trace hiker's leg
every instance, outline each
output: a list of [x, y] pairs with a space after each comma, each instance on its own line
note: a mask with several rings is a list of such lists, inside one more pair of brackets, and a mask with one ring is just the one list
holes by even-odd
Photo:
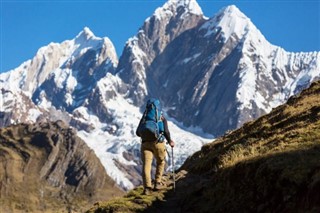
[[145, 188], [149, 187], [150, 188], [152, 187], [151, 180], [151, 168], [152, 164], [153, 156], [152, 150], [150, 150], [150, 144], [149, 142], [145, 142], [141, 144], [141, 156], [143, 164], [142, 171], [143, 184]]
[[156, 183], [160, 183], [162, 178], [163, 173], [165, 165], [165, 161], [166, 153], [165, 143], [163, 142], [161, 143], [156, 143], [155, 146], [155, 152], [154, 152], [156, 160], [156, 172], [155, 179]]

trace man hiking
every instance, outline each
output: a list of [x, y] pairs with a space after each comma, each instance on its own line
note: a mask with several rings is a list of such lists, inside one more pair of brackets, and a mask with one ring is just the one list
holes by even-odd
[[[144, 188], [143, 194], [148, 195], [150, 194], [152, 190], [159, 190], [163, 188], [162, 177], [165, 165], [166, 150], [165, 143], [165, 138], [169, 144], [173, 149], [174, 143], [171, 139], [170, 134], [167, 123], [167, 121], [163, 115], [161, 110], [160, 101], [152, 98], [147, 101], [146, 108], [144, 113], [139, 123], [136, 133], [137, 136], [141, 137], [142, 141], [141, 146], [141, 156], [143, 164], [142, 171], [143, 184]], [[151, 174], [151, 170], [153, 158], [154, 156], [156, 160], [156, 164], [155, 183], [152, 189]]]

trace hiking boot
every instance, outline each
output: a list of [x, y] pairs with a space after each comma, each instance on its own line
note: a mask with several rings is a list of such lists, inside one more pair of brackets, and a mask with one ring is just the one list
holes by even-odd
[[145, 195], [150, 195], [152, 192], [152, 188], [151, 187], [148, 187], [144, 188], [144, 189], [142, 194]]
[[161, 190], [166, 188], [166, 185], [165, 184], [160, 182], [156, 182], [154, 186], [154, 191], [156, 191]]

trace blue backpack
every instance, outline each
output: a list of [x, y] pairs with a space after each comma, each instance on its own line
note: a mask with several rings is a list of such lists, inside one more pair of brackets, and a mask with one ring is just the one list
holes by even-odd
[[142, 117], [140, 121], [140, 123], [137, 129], [137, 135], [141, 137], [143, 142], [147, 141], [149, 142], [158, 141], [163, 141], [164, 139], [163, 133], [164, 131], [164, 126], [163, 122], [161, 118], [162, 114], [160, 102], [158, 99], [157, 99], [152, 98], [147, 101], [146, 108]]

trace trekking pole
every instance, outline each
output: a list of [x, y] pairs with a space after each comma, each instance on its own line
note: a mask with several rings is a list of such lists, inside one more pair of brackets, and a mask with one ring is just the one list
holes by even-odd
[[173, 181], [173, 190], [175, 193], [175, 180], [174, 165], [174, 158], [173, 151], [173, 147], [171, 147], [172, 149], [172, 159], [171, 157], [172, 161], [172, 167]]

